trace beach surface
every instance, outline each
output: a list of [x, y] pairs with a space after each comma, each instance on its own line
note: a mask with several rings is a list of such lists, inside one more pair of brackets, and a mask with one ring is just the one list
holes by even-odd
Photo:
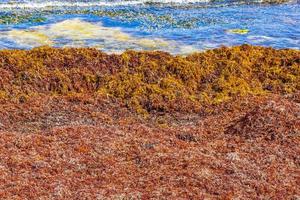
[[201, 200], [245, 200], [249, 199], [300, 200], [300, 0], [64, 0], [0, 0], [0, 199], [17, 200], [48, 199], [125, 200], [171, 199], [178, 200], [192, 199]]
[[42, 47], [29, 50], [0, 50], [0, 199], [298, 199], [300, 195], [299, 185], [300, 159], [300, 50], [278, 50], [271, 48], [244, 45], [234, 47], [224, 47], [185, 56], [175, 56], [165, 52], [139, 52], [130, 50], [120, 54], [107, 54], [96, 49], [86, 48], [60, 48]]

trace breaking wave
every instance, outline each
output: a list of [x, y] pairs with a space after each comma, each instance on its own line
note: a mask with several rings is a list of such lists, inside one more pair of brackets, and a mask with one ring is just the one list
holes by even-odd
[[160, 4], [183, 4], [202, 3], [209, 2], [209, 0], [132, 0], [130, 1], [94, 1], [90, 2], [78, 1], [47, 1], [42, 2], [30, 1], [32, 2], [26, 1], [8, 2], [0, 3], [0, 9], [27, 8], [37, 8], [58, 7], [83, 7], [104, 6], [120, 6], [139, 5], [155, 3]]
[[179, 4], [184, 5], [188, 4], [207, 3], [226, 3], [230, 2], [239, 3], [249, 3], [253, 2], [257, 3], [264, 2], [287, 2], [284, 0], [129, 0], [125, 1], [119, 0], [115, 0], [107, 1], [109, 0], [87, 1], [76, 1], [72, 0], [68, 1], [62, 1], [56, 0], [58, 1], [0, 1], [0, 9], [41, 9], [51, 7], [92, 7], [115, 6], [127, 6], [136, 5], [159, 4], [168, 4], [166, 5]]

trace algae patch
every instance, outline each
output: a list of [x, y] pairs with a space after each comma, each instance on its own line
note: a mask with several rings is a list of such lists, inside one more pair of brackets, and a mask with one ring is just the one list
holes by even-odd
[[0, 24], [4, 24], [6, 25], [13, 24], [30, 23], [36, 23], [45, 22], [47, 19], [44, 17], [32, 14], [23, 14], [23, 15], [11, 13], [11, 14], [0, 15]]
[[226, 32], [234, 34], [238, 34], [243, 35], [248, 34], [250, 31], [247, 29], [230, 29], [226, 31]]
[[78, 18], [74, 19], [66, 20], [48, 25], [35, 26], [29, 30], [15, 29], [3, 33], [1, 37], [3, 39], [7, 39], [23, 47], [30, 48], [46, 45], [57, 47], [75, 47], [79, 46], [94, 47], [100, 47], [100, 49], [109, 52], [122, 52], [128, 49], [141, 50], [159, 50], [182, 53], [182, 50], [193, 49], [191, 46], [179, 44], [178, 42], [165, 40], [161, 38], [134, 37], [118, 28], [105, 27], [100, 23], [91, 23]]
[[40, 32], [33, 30], [29, 31], [25, 30], [12, 30], [7, 33], [7, 37], [9, 38], [16, 43], [18, 43], [24, 46], [31, 47], [47, 45], [52, 45], [53, 43], [53, 42], [49, 36], [41, 32]]

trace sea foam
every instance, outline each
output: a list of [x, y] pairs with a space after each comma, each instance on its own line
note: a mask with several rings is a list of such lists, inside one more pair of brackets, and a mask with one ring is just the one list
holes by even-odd
[[21, 8], [28, 9], [35, 9], [53, 7], [86, 7], [101, 6], [99, 7], [106, 6], [122, 6], [139, 5], [155, 3], [158, 4], [184, 4], [199, 3], [203, 3], [211, 1], [209, 0], [133, 0], [129, 1], [95, 1], [89, 2], [75, 1], [71, 2], [67, 1], [55, 1], [33, 2], [24, 2], [4, 3], [0, 3], [0, 9], [12, 9], [16, 8], [23, 9]]

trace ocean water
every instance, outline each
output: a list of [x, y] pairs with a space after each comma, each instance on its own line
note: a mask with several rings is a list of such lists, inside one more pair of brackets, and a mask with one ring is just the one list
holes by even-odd
[[115, 0], [111, 1], [97, 0], [88, 1], [68, 0], [45, 1], [37, 0], [20, 0], [16, 1], [0, 0], [0, 49], [29, 49], [45, 45], [57, 47], [93, 47], [108, 52], [119, 53], [128, 49], [143, 50], [158, 50], [167, 51], [174, 54], [184, 54], [218, 47], [245, 44], [268, 46], [276, 48], [287, 48], [300, 49], [300, 2], [297, 0], [279, 4], [266, 3], [261, 0], [254, 1], [248, 0], [140, 0], [129, 0], [125, 1]]

